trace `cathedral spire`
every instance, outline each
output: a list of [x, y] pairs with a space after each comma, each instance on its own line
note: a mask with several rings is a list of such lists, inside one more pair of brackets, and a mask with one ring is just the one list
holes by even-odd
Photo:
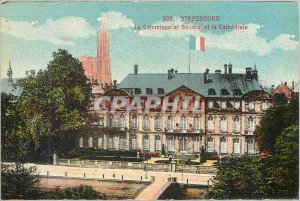
[[102, 16], [100, 22], [100, 29], [98, 33], [98, 46], [97, 57], [103, 57], [103, 56], [107, 57], [108, 56], [109, 58], [109, 35], [107, 26], [107, 22], [105, 16]]
[[13, 72], [11, 66], [11, 62], [9, 59], [9, 67], [7, 73], [8, 78], [11, 79], [12, 79]]

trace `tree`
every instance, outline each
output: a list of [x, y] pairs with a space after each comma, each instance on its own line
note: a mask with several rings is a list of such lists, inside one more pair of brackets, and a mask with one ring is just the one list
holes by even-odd
[[260, 122], [260, 126], [257, 127], [255, 131], [256, 138], [259, 144], [261, 152], [266, 152], [272, 154], [275, 150], [274, 146], [277, 138], [282, 132], [286, 128], [292, 125], [297, 125], [299, 121], [299, 108], [298, 104], [299, 102], [297, 98], [293, 98], [290, 102], [285, 104], [282, 102], [270, 108], [262, 118]]
[[6, 165], [2, 164], [1, 167], [1, 192], [2, 190], [1, 198], [4, 199], [38, 199], [39, 197], [39, 191], [38, 186], [39, 180], [37, 172], [36, 174], [36, 169], [32, 167], [28, 168], [24, 167], [24, 165], [19, 163], [18, 163], [13, 166]]
[[106, 198], [105, 194], [102, 194], [96, 191], [91, 187], [89, 186], [81, 185], [78, 187], [68, 188], [60, 190], [58, 189], [53, 190], [47, 193], [46, 194], [44, 199], [56, 199], [54, 200], [60, 199], [58, 200], [66, 199], [79, 200], [77, 199], [93, 200], [100, 199], [102, 200]]
[[299, 125], [295, 125], [287, 128], [283, 131], [277, 139], [275, 145], [275, 153], [271, 156], [267, 158], [263, 161], [265, 166], [264, 171], [264, 176], [265, 174], [267, 179], [266, 183], [268, 184], [266, 189], [271, 198], [278, 199], [280, 198], [285, 199], [289, 198], [290, 199], [298, 199], [299, 175]]
[[[31, 76], [19, 81], [19, 84], [23, 91], [17, 103], [17, 112], [22, 120], [17, 131], [17, 136], [26, 136], [32, 145], [31, 154], [36, 152], [50, 154], [54, 149], [59, 151], [65, 147], [69, 147], [72, 141], [68, 145], [68, 141], [62, 142], [61, 138], [67, 138], [79, 132], [85, 121], [90, 102], [91, 94], [91, 86], [86, 77], [81, 63], [65, 50], [60, 49], [53, 53], [53, 60], [49, 62], [46, 70], [39, 71], [36, 76]], [[47, 145], [48, 147], [42, 146]]]
[[200, 164], [202, 164], [206, 162], [207, 160], [207, 154], [204, 147], [202, 145], [201, 149], [200, 158]]
[[219, 165], [217, 175], [213, 179], [214, 184], [213, 187], [209, 188], [205, 198], [214, 199], [248, 199], [263, 198], [263, 184], [264, 178], [261, 171], [263, 165], [259, 161], [247, 156], [239, 157], [223, 157]]

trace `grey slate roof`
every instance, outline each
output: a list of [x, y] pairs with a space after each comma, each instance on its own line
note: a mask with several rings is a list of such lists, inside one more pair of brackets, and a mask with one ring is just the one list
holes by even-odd
[[[206, 97], [239, 97], [237, 96], [233, 96], [233, 89], [240, 89], [243, 95], [250, 91], [257, 90], [263, 90], [256, 79], [249, 80], [245, 79], [245, 74], [223, 74], [209, 73], [207, 78], [212, 79], [212, 82], [204, 84], [204, 73], [178, 73], [172, 75], [176, 76], [168, 81], [168, 74], [128, 74], [123, 81], [119, 84], [118, 88], [120, 89], [129, 90], [135, 88], [141, 88], [141, 96], [146, 95], [146, 88], [153, 88], [153, 95], [157, 95], [157, 88], [164, 88], [164, 93], [167, 94], [180, 87], [184, 85], [198, 93]], [[221, 96], [221, 90], [223, 88], [228, 90], [229, 94], [228, 96]], [[216, 90], [216, 95], [208, 95], [208, 89], [212, 88]]]

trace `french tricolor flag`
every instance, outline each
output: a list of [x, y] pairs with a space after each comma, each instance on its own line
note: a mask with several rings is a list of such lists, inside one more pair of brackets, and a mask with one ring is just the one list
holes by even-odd
[[189, 49], [192, 50], [205, 51], [205, 38], [201, 36], [189, 36]]

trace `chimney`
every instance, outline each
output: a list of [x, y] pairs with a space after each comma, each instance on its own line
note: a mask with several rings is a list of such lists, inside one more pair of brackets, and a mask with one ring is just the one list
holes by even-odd
[[134, 74], [138, 74], [138, 65], [134, 65]]
[[284, 85], [287, 86], [287, 82], [285, 82]]
[[117, 80], [113, 80], [114, 85], [113, 83], [114, 88], [118, 87], [117, 86]]
[[171, 70], [168, 70], [168, 80], [171, 80], [172, 79]]
[[179, 73], [178, 72], [178, 70], [175, 70], [175, 74]]
[[292, 91], [294, 91], [294, 81], [292, 81]]
[[204, 74], [204, 84], [208, 83], [208, 79], [209, 69], [207, 68]]
[[228, 68], [229, 74], [233, 73], [232, 72], [232, 65], [233, 64], [229, 63]]
[[215, 70], [216, 75], [217, 74], [221, 74], [221, 70]]
[[247, 67], [246, 70], [246, 77], [245, 75], [246, 79], [252, 79], [252, 73], [251, 75], [252, 69], [253, 68]]
[[224, 74], [227, 74], [227, 64], [224, 64]]

